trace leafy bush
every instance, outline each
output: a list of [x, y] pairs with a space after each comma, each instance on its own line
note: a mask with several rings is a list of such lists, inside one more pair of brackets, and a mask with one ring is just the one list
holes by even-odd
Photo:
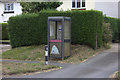
[[8, 36], [8, 30], [7, 32], [8, 28], [8, 24], [6, 23], [0, 23], [1, 26], [0, 27], [2, 27], [2, 40], [8, 40], [9, 39]]
[[56, 10], [56, 8], [60, 6], [61, 4], [62, 6], [62, 2], [25, 2], [23, 3], [19, 3], [21, 4], [23, 13], [37, 13], [44, 9], [52, 9]]
[[110, 28], [110, 23], [104, 23], [103, 26], [103, 42], [105, 47], [109, 47], [110, 48], [109, 46], [111, 45], [108, 43], [112, 42], [112, 30]]
[[67, 12], [61, 11], [42, 11], [38, 14], [40, 15], [34, 14], [28, 14], [30, 15], [24, 14], [19, 16], [11, 17], [9, 21], [9, 31], [11, 43], [12, 47], [16, 47], [23, 46], [32, 45], [47, 44], [47, 21], [49, 16], [64, 16], [71, 17], [72, 21], [71, 27], [72, 33], [72, 43], [75, 44], [85, 44], [89, 45], [94, 48], [96, 47], [96, 34], [98, 37], [97, 42], [97, 44], [99, 48], [102, 44], [102, 29], [103, 17], [102, 12], [98, 11], [90, 10], [86, 11], [65, 11]]
[[119, 23], [120, 25], [120, 19], [109, 17], [104, 17], [104, 22], [109, 23], [110, 23], [110, 28], [111, 28], [113, 32], [113, 36], [112, 40], [116, 42], [117, 41], [120, 39], [120, 28]]
[[103, 42], [107, 43], [112, 41], [112, 30], [110, 28], [110, 24], [108, 23], [104, 23], [103, 26]]

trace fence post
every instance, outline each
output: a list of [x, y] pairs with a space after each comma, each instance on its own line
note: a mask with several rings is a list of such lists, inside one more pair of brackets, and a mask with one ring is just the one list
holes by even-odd
[[48, 65], [48, 45], [45, 45], [45, 65]]

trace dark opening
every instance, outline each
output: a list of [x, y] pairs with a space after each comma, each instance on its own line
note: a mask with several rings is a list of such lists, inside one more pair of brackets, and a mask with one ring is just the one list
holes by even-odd
[[82, 0], [82, 7], [85, 7], [85, 0]]
[[80, 0], [77, 0], [77, 8], [80, 8], [81, 5], [79, 4], [81, 4]]
[[72, 3], [72, 7], [75, 7], [75, 0], [73, 0]]

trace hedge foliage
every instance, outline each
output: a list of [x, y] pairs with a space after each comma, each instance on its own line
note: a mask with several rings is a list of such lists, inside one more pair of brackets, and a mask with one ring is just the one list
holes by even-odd
[[[60, 11], [61, 12], [57, 11], [41, 11], [41, 13], [39, 15], [40, 19], [39, 17], [39, 24], [42, 24], [42, 27], [45, 28], [46, 28], [47, 24], [46, 25], [47, 19], [50, 16], [64, 16], [71, 17], [72, 21], [71, 27], [72, 33], [71, 32], [72, 36], [71, 34], [72, 43], [75, 44], [86, 44], [92, 46], [94, 49], [96, 45], [96, 33], [98, 36], [98, 46], [100, 47], [102, 44], [102, 29], [103, 17], [102, 12], [91, 10], [87, 10], [89, 11], [68, 11], [64, 12]], [[45, 32], [47, 32], [46, 30]], [[47, 36], [46, 34], [45, 36]], [[45, 38], [44, 40], [46, 40]]]
[[34, 14], [24, 15], [26, 14], [22, 15], [13, 17], [10, 18], [9, 23], [9, 31], [11, 43], [12, 47], [16, 47], [23, 46], [32, 45], [47, 44], [47, 21], [49, 16], [64, 16], [71, 17], [72, 21], [71, 27], [72, 33], [72, 43], [75, 44], [85, 44], [89, 45], [94, 48], [96, 47], [96, 34], [98, 39], [97, 40], [98, 44], [97, 45], [100, 47], [102, 44], [102, 36], [103, 32], [102, 31], [103, 17], [102, 12], [98, 11], [90, 10], [86, 11], [65, 11], [67, 12], [59, 11], [41, 11], [38, 15]]
[[35, 14], [25, 14], [17, 16], [13, 17], [10, 17], [8, 24], [9, 22], [9, 30], [10, 38], [10, 42], [13, 48], [14, 47], [24, 46], [38, 44], [41, 42], [40, 38], [41, 34], [39, 34], [40, 30], [40, 26], [39, 28], [40, 25], [38, 25], [38, 16]]
[[8, 40], [9, 39], [8, 34], [8, 23], [0, 23], [1, 26], [0, 27], [2, 27], [2, 40]]
[[112, 37], [113, 41], [118, 41], [120, 38], [120, 19], [116, 18], [108, 17], [104, 17], [104, 22], [109, 23], [110, 23], [110, 28], [112, 29], [113, 33], [113, 39]]

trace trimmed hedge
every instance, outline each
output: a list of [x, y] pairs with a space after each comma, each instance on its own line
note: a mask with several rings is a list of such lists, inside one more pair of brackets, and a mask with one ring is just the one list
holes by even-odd
[[2, 40], [8, 40], [9, 39], [8, 34], [8, 23], [0, 23], [1, 26], [0, 27], [2, 27]]
[[119, 23], [120, 25], [120, 19], [116, 18], [108, 17], [104, 17], [104, 22], [109, 23], [110, 23], [110, 28], [112, 29], [113, 33], [113, 39], [112, 37], [113, 41], [118, 41], [120, 38], [120, 28]]
[[39, 34], [40, 30], [39, 28], [40, 28], [38, 24], [38, 16], [35, 14], [24, 14], [22, 15], [16, 16], [14, 17], [10, 17], [9, 21], [8, 24], [9, 22], [9, 27], [10, 41], [12, 47], [15, 48], [13, 47], [26, 46], [31, 45], [40, 44], [41, 40], [40, 39], [41, 34]]
[[102, 36], [103, 32], [102, 31], [103, 17], [102, 12], [98, 11], [90, 10], [86, 10], [88, 11], [65, 11], [67, 12], [59, 11], [42, 11], [37, 15], [33, 14], [29, 14], [12, 17], [9, 20], [9, 31], [12, 48], [13, 47], [25, 46], [32, 45], [47, 44], [47, 21], [49, 16], [64, 16], [71, 17], [72, 19], [72, 38], [72, 43], [75, 44], [85, 44], [89, 45], [94, 48], [96, 47], [96, 33], [98, 38], [97, 40], [98, 44], [97, 44], [99, 48], [102, 44]]

